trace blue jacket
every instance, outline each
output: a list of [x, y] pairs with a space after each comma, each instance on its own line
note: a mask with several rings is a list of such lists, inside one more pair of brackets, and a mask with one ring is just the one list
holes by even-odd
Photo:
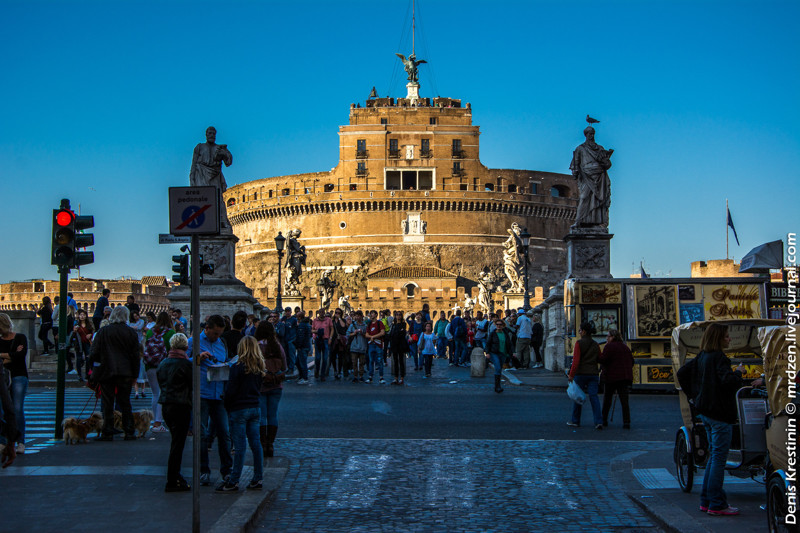
[[[206, 336], [205, 331], [200, 332], [200, 348], [198, 353], [206, 351], [212, 354], [213, 357], [202, 361], [200, 365], [200, 377], [201, 399], [221, 400], [224, 394], [226, 382], [218, 381], [208, 381], [207, 376], [207, 369], [211, 364], [225, 362], [227, 359], [227, 349], [224, 342], [220, 337], [214, 344], [210, 343]], [[194, 337], [189, 339], [186, 355], [193, 361], [193, 343]]]
[[281, 322], [283, 325], [283, 338], [286, 343], [293, 343], [296, 337], [298, 322], [296, 317], [292, 316], [288, 318], [282, 318]]
[[297, 349], [306, 350], [311, 350], [311, 339], [312, 335], [310, 322], [307, 318], [298, 323], [294, 344]]

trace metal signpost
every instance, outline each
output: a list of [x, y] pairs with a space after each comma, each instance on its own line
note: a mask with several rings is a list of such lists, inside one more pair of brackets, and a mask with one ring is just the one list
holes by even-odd
[[169, 205], [170, 235], [178, 238], [187, 236], [191, 237], [191, 313], [193, 344], [193, 457], [192, 494], [193, 503], [192, 514], [192, 533], [200, 533], [200, 511], [199, 500], [201, 443], [202, 439], [200, 384], [200, 309], [199, 303], [200, 281], [200, 251], [199, 236], [204, 235], [219, 235], [219, 189], [213, 187], [169, 187]]

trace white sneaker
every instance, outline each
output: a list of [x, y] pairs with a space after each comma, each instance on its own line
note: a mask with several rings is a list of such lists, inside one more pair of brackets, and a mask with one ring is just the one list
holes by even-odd
[[77, 375], [77, 371], [74, 369], [68, 372], [66, 373], [69, 375]]
[[386, 383], [384, 379], [385, 378], [380, 378], [379, 384], [380, 382], [380, 384], [384, 384]]
[[305, 379], [299, 379], [297, 382], [298, 385], [304, 385], [309, 383], [309, 381]]
[[18, 443], [16, 447], [16, 453], [19, 454], [24, 454], [25, 452], [25, 445], [22, 443]]

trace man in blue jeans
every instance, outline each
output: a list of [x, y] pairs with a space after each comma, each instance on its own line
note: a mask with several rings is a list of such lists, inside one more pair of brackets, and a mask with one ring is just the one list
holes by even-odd
[[211, 315], [206, 322], [205, 329], [199, 334], [199, 348], [194, 347], [195, 336], [190, 339], [187, 354], [191, 360], [195, 351], [200, 359], [201, 407], [202, 440], [201, 451], [201, 472], [200, 479], [201, 485], [206, 486], [210, 485], [210, 472], [208, 452], [208, 433], [209, 418], [213, 422], [218, 438], [218, 450], [221, 464], [220, 471], [223, 478], [227, 477], [231, 471], [233, 463], [231, 453], [231, 447], [227, 413], [223, 405], [224, 381], [208, 381], [207, 374], [208, 368], [213, 364], [224, 363], [227, 359], [227, 350], [225, 344], [220, 338], [224, 330], [225, 324], [223, 317], [219, 315]]
[[291, 307], [286, 307], [281, 321], [283, 325], [283, 337], [282, 339], [287, 361], [288, 374], [291, 375], [295, 374], [296, 359], [296, 350], [295, 341], [298, 324], [298, 319], [292, 315], [292, 311]]
[[380, 379], [380, 384], [385, 384], [383, 373], [383, 338], [385, 335], [385, 329], [382, 321], [377, 320], [377, 312], [373, 310], [370, 314], [370, 318], [371, 322], [367, 325], [367, 329], [365, 337], [368, 342], [368, 363], [369, 377], [366, 382], [371, 382], [377, 365]]
[[468, 356], [467, 351], [467, 327], [465, 322], [461, 315], [462, 311], [458, 308], [455, 312], [455, 316], [450, 320], [450, 332], [453, 337], [455, 345], [454, 350], [454, 357], [450, 364], [460, 365], [465, 364]]

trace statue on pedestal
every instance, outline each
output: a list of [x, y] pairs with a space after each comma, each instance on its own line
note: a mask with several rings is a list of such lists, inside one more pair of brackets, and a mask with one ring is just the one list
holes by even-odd
[[327, 310], [330, 306], [333, 296], [334, 290], [338, 285], [338, 283], [330, 277], [332, 271], [326, 269], [317, 284], [321, 299], [321, 307]]
[[492, 313], [493, 307], [491, 297], [491, 293], [494, 288], [495, 276], [487, 270], [484, 270], [478, 273], [479, 293], [477, 299], [477, 305], [483, 309], [485, 313]]
[[300, 229], [293, 229], [288, 232], [287, 249], [287, 259], [284, 267], [288, 270], [284, 293], [288, 296], [300, 296], [300, 292], [298, 287], [302, 273], [302, 268], [306, 263], [307, 254], [304, 246], [299, 243], [298, 238], [302, 233]]
[[221, 169], [223, 163], [227, 166], [232, 165], [232, 155], [225, 144], [219, 145], [215, 143], [216, 137], [216, 129], [212, 126], [206, 129], [206, 142], [198, 144], [194, 149], [190, 173], [190, 185], [194, 187], [207, 186], [214, 186], [220, 190], [219, 199], [220, 204], [219, 209], [221, 233], [232, 233], [232, 228], [227, 216], [227, 211], [221, 194], [227, 190], [227, 185]]
[[342, 309], [345, 316], [349, 315], [353, 310], [352, 306], [349, 302], [349, 295], [342, 295], [338, 300], [338, 307]]
[[607, 171], [611, 166], [610, 157], [615, 150], [605, 150], [602, 146], [595, 143], [595, 129], [589, 125], [584, 131], [586, 141], [575, 149], [570, 167], [571, 172], [578, 179], [579, 194], [579, 200], [576, 219], [573, 229], [582, 227], [607, 229], [609, 221], [608, 213], [611, 201], [610, 182]]
[[408, 77], [409, 82], [414, 83], [418, 83], [418, 65], [428, 62], [425, 60], [417, 60], [415, 55], [412, 51], [412, 54], [406, 58], [403, 54], [395, 53], [401, 60], [403, 64]]
[[509, 234], [509, 238], [503, 243], [504, 249], [503, 255], [504, 263], [504, 271], [510, 283], [510, 286], [507, 292], [518, 293], [524, 292], [522, 277], [522, 271], [524, 264], [523, 244], [520, 236], [521, 229], [518, 223], [514, 222], [511, 228], [507, 230]]

